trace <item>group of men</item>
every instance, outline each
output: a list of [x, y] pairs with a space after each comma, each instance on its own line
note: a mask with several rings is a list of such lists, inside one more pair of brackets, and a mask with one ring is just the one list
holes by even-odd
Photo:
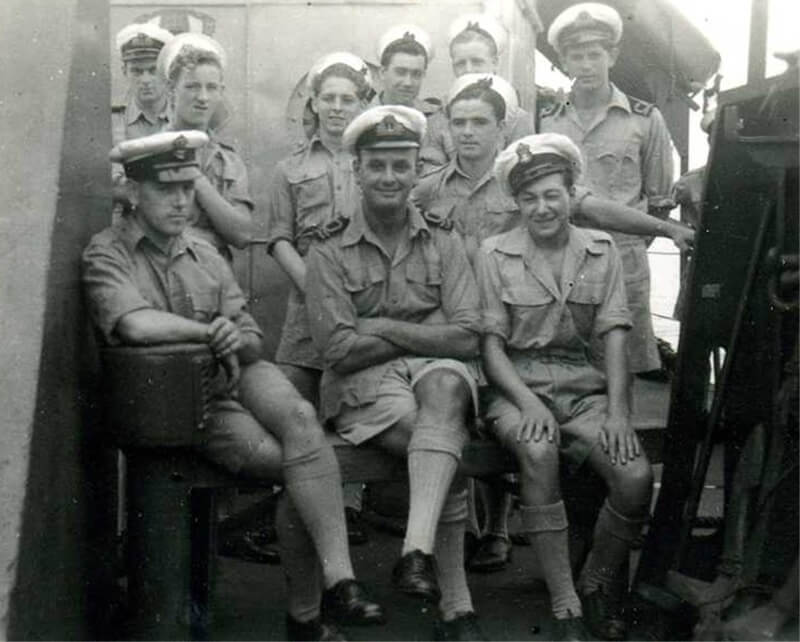
[[[329, 426], [353, 445], [370, 444], [407, 459], [410, 491], [406, 534], [391, 579], [398, 591], [439, 605], [434, 637], [443, 640], [485, 640], [473, 607], [464, 566], [465, 525], [470, 511], [466, 480], [457, 472], [464, 444], [477, 429], [512, 450], [520, 464], [522, 525], [539, 554], [559, 639], [624, 639], [617, 577], [648, 513], [653, 474], [630, 423], [629, 373], [654, 369], [647, 261], [641, 236], [669, 236], [683, 249], [691, 243], [691, 232], [657, 214], [670, 189], [671, 151], [664, 121], [653, 106], [625, 96], [608, 80], [622, 34], [622, 19], [607, 5], [587, 3], [569, 8], [552, 23], [548, 36], [576, 84], [566, 102], [541, 112], [541, 135], [510, 84], [496, 74], [505, 39], [503, 27], [486, 15], [463, 16], [450, 29], [450, 53], [456, 78], [441, 108], [418, 97], [432, 51], [428, 34], [411, 24], [390, 29], [379, 41], [380, 92], [363, 60], [342, 51], [315, 62], [307, 78], [314, 123], [307, 141], [277, 166], [266, 211], [269, 251], [293, 282], [276, 366], [261, 359], [261, 329], [248, 312], [231, 270], [229, 245], [243, 246], [254, 206], [247, 189], [246, 169], [232, 147], [217, 139], [215, 124], [222, 117], [225, 56], [218, 42], [190, 34], [174, 36], [150, 25], [131, 25], [120, 33], [118, 45], [135, 94], [127, 109], [115, 113], [115, 191], [126, 204], [113, 226], [94, 238], [84, 253], [84, 281], [93, 318], [106, 343], [142, 345], [185, 341], [207, 343], [227, 380], [220, 383], [202, 453], [235, 473], [282, 481], [286, 489], [277, 520], [289, 589], [287, 623], [288, 639], [344, 639], [335, 624], [380, 625], [387, 615], [355, 578], [349, 556], [340, 473], [322, 426]], [[589, 464], [610, 488], [576, 589], [569, 566], [566, 513], [558, 485], [559, 452], [573, 468]], [[627, 234], [619, 243], [593, 226]]]

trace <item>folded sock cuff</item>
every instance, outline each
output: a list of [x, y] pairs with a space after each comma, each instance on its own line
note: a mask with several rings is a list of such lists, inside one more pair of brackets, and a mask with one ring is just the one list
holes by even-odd
[[339, 477], [339, 467], [338, 462], [331, 448], [321, 446], [302, 455], [289, 459], [285, 459], [282, 465], [285, 485], [329, 477]]
[[568, 520], [563, 500], [552, 504], [532, 506], [521, 505], [520, 510], [522, 526], [525, 532], [532, 533], [551, 531], [561, 531], [567, 529], [568, 525]]
[[626, 517], [613, 508], [607, 499], [601, 509], [596, 524], [596, 530], [604, 530], [613, 536], [625, 542], [630, 543], [637, 539], [641, 532], [642, 527], [647, 521], [647, 517]]
[[415, 451], [426, 451], [441, 452], [449, 454], [460, 461], [462, 452], [467, 440], [467, 434], [465, 430], [455, 430], [433, 425], [422, 424], [416, 426], [410, 440], [407, 450], [409, 454]]

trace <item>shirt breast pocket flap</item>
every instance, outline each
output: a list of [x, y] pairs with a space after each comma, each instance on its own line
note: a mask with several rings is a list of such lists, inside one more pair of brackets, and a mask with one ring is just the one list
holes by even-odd
[[520, 286], [511, 286], [504, 288], [501, 297], [503, 302], [513, 307], [520, 307], [524, 308], [544, 306], [552, 303], [555, 299], [552, 294], [542, 287], [534, 286], [529, 284]]
[[344, 288], [349, 292], [355, 294], [361, 292], [367, 291], [381, 284], [385, 279], [385, 274], [382, 266], [359, 263], [346, 270], [344, 282]]
[[602, 281], [579, 280], [573, 287], [566, 299], [572, 303], [600, 305], [603, 301], [605, 290], [605, 285]]
[[209, 322], [216, 316], [219, 311], [219, 298], [217, 292], [210, 290], [200, 290], [191, 293], [188, 297], [192, 308], [192, 318], [197, 321], [205, 322]]
[[433, 287], [439, 287], [442, 282], [442, 274], [441, 263], [437, 261], [428, 262], [416, 260], [410, 260], [406, 266], [406, 277], [408, 281], [419, 285], [423, 285]]
[[325, 170], [311, 174], [303, 174], [289, 179], [294, 194], [297, 207], [300, 212], [315, 210], [323, 207], [330, 206], [332, 202], [328, 177]]

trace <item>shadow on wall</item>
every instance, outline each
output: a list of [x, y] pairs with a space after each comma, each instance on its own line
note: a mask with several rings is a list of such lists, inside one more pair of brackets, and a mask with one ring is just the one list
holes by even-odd
[[[93, 391], [98, 363], [81, 298], [79, 257], [90, 236], [110, 222], [110, 174], [106, 155], [111, 144], [109, 102], [108, 41], [108, 3], [104, 0], [75, 0], [72, 10], [60, 8], [55, 15], [72, 17], [68, 37], [54, 35], [53, 44], [64, 43], [60, 66], [69, 70], [61, 149], [45, 149], [59, 165], [57, 211], [21, 213], [54, 218], [50, 239], [41, 240], [50, 247], [46, 285], [46, 303], [40, 365], [16, 569], [16, 581], [11, 598], [7, 635], [9, 639], [99, 639], [104, 633], [101, 626], [111, 613], [109, 604], [114, 525], [115, 457], [97, 446], [91, 430], [97, 424], [96, 400]], [[41, 84], [42, 71], [31, 73], [30, 100], [49, 100], [44, 93], [58, 85]], [[57, 19], [35, 25], [41, 41], [46, 41], [48, 31], [64, 29]], [[43, 9], [35, 4], [20, 11], [23, 20], [41, 17]], [[48, 189], [33, 177], [22, 189]], [[31, 292], [39, 290], [39, 283], [30, 283]], [[34, 141], [32, 145], [48, 146], [48, 142]], [[64, 96], [52, 98], [55, 105]]]

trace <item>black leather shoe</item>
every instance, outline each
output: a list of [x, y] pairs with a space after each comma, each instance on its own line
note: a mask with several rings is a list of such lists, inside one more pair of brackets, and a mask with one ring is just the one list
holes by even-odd
[[627, 635], [627, 625], [622, 615], [620, 600], [615, 596], [608, 593], [603, 586], [590, 593], [583, 593], [579, 595], [583, 606], [584, 621], [588, 629], [594, 636], [603, 640], [609, 640], [616, 641], [625, 639]]
[[494, 534], [487, 534], [481, 540], [478, 549], [472, 557], [467, 567], [469, 571], [484, 573], [496, 572], [505, 568], [511, 560], [512, 545], [508, 538]]
[[489, 640], [479, 627], [477, 617], [472, 611], [457, 615], [455, 619], [448, 621], [437, 620], [435, 624], [434, 633], [434, 640], [439, 641], [483, 641]]
[[469, 562], [478, 550], [480, 546], [481, 540], [476, 534], [470, 531], [465, 531], [464, 538], [464, 559], [465, 567], [468, 567]]
[[346, 642], [346, 637], [332, 624], [323, 622], [320, 617], [315, 618], [307, 622], [300, 622], [294, 619], [291, 615], [287, 614], [286, 618], [287, 640], [294, 642], [296, 641], [301, 642], [326, 641], [333, 642]]
[[554, 640], [579, 642], [591, 640], [592, 637], [586, 626], [582, 617], [578, 616], [572, 616], [570, 611], [570, 617], [562, 619], [555, 619], [554, 636]]
[[346, 507], [345, 512], [348, 540], [350, 546], [355, 546], [365, 544], [368, 540], [368, 536], [360, 511], [350, 507]]
[[395, 588], [409, 595], [420, 597], [434, 603], [438, 603], [441, 598], [441, 594], [436, 577], [435, 561], [433, 555], [424, 553], [417, 549], [402, 556], [394, 567], [392, 575], [392, 582]]
[[265, 543], [265, 539], [256, 531], [244, 531], [240, 532], [233, 532], [220, 537], [217, 549], [218, 555], [235, 558], [250, 562], [273, 565], [277, 565], [281, 563], [280, 555], [277, 549]]
[[346, 579], [338, 582], [323, 593], [322, 602], [322, 609], [326, 619], [336, 621], [342, 624], [363, 626], [385, 624], [385, 617], [382, 607], [369, 599], [363, 586], [357, 581], [353, 579]]

